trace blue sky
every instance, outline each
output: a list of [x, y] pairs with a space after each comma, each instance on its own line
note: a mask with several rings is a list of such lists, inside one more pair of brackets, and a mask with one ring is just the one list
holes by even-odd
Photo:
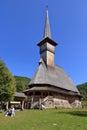
[[49, 18], [50, 22], [52, 39], [58, 43], [58, 46], [56, 46], [55, 55], [55, 64], [61, 66], [65, 71], [72, 79], [75, 84], [80, 84], [86, 82], [87, 82], [87, 0], [30, 0], [0, 0], [0, 57], [6, 64], [6, 65], [12, 74], [15, 75], [24, 76], [32, 78], [38, 66], [38, 64], [40, 57], [39, 52], [39, 48], [36, 44], [41, 41], [43, 38], [44, 27], [45, 21], [46, 5], [48, 5], [49, 14]]

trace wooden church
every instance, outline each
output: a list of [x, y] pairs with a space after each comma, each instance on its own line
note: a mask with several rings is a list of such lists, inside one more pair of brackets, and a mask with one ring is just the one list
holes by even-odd
[[44, 36], [43, 40], [38, 43], [37, 45], [39, 46], [40, 50], [40, 58], [39, 65], [36, 72], [33, 77], [29, 84], [29, 89], [25, 90], [24, 92], [27, 96], [28, 98], [27, 103], [27, 107], [30, 108], [35, 108], [42, 104], [46, 107], [44, 108], [55, 108], [59, 107], [70, 108], [77, 108], [81, 107], [81, 97], [79, 92], [73, 83], [71, 79], [65, 72], [61, 67], [55, 65], [54, 60], [55, 52], [55, 48], [57, 44], [56, 42], [52, 40], [51, 36], [49, 20], [48, 14], [48, 10], [46, 10], [46, 19], [45, 23]]

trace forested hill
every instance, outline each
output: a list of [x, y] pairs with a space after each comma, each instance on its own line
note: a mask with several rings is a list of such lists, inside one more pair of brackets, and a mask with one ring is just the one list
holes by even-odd
[[87, 82], [79, 85], [77, 85], [77, 87], [78, 89], [83, 98], [83, 100], [87, 101]]
[[28, 88], [28, 85], [31, 79], [26, 77], [18, 76], [14, 76], [14, 77], [16, 81], [16, 91], [18, 92], [22, 92]]

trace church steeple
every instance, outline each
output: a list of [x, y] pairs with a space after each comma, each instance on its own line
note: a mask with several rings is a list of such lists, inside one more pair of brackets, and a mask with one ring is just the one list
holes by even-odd
[[44, 60], [42, 61], [44, 61], [46, 65], [53, 66], [54, 66], [54, 61], [55, 47], [57, 44], [56, 42], [51, 39], [50, 24], [49, 23], [48, 8], [46, 10], [46, 18], [44, 32], [44, 37], [42, 41], [38, 43], [38, 45], [40, 48], [40, 58]]
[[44, 38], [48, 37], [51, 38], [50, 26], [49, 19], [48, 11], [48, 7], [47, 5], [46, 12], [46, 18], [44, 31]]

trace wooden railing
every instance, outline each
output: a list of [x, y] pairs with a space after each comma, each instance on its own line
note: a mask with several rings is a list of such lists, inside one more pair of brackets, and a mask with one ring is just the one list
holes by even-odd
[[41, 103], [43, 103], [47, 101], [48, 100], [53, 100], [53, 96], [48, 96], [44, 98]]
[[37, 106], [38, 106], [39, 102], [38, 101], [34, 102], [32, 105], [31, 103], [31, 108], [33, 108]]
[[49, 96], [45, 97], [45, 98], [40, 101], [42, 102], [37, 101], [31, 104], [31, 108], [34, 108], [41, 104], [45, 103], [47, 100], [53, 100], [53, 96]]

